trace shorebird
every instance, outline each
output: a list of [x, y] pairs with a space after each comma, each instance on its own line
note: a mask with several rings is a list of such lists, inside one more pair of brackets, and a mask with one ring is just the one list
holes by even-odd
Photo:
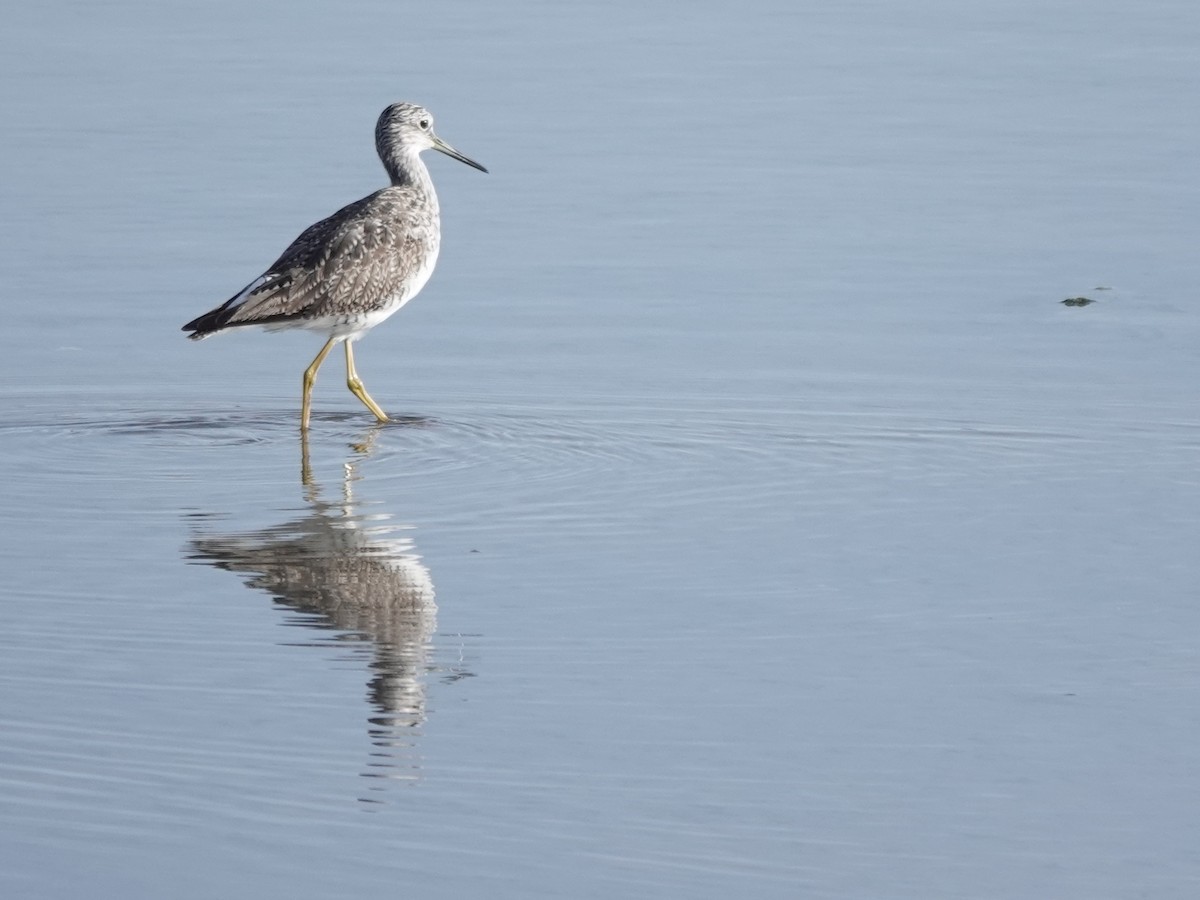
[[439, 203], [428, 171], [419, 153], [432, 148], [484, 172], [488, 169], [454, 149], [434, 133], [431, 113], [421, 106], [400, 101], [387, 107], [378, 119], [375, 132], [376, 149], [391, 181], [390, 185], [347, 206], [304, 230], [266, 271], [223, 304], [182, 326], [194, 341], [231, 328], [262, 325], [267, 330], [306, 329], [326, 335], [328, 339], [303, 375], [301, 429], [309, 428], [312, 389], [320, 367], [337, 342], [345, 345], [348, 388], [383, 423], [389, 418], [367, 392], [356, 371], [351, 344], [393, 314], [420, 292], [434, 270], [440, 247]]

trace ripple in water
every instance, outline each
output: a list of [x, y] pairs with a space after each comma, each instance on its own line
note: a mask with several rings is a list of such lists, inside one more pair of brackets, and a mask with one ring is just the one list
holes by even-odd
[[[910, 454], [917, 463], [929, 447], [954, 455], [1008, 457], [1048, 453], [1048, 447], [1091, 443], [1097, 436], [1065, 433], [1061, 428], [1011, 429], [988, 422], [954, 421], [886, 411], [850, 414], [796, 410], [753, 410], [716, 414], [698, 410], [672, 411], [628, 406], [565, 412], [476, 412], [463, 416], [403, 416], [388, 424], [365, 423], [361, 411], [315, 414], [310, 438], [315, 454], [329, 453], [330, 447], [372, 445], [374, 477], [454, 480], [469, 472], [485, 469], [495, 485], [554, 485], [620, 476], [622, 488], [639, 489], [661, 476], [721, 462], [749, 467], [839, 466], [856, 457], [859, 464]], [[221, 453], [222, 479], [262, 479], [262, 461], [255, 448], [295, 453], [300, 444], [296, 410], [216, 410], [201, 413], [133, 412], [127, 403], [90, 408], [88, 415], [57, 415], [51, 404], [18, 403], [8, 398], [9, 411], [0, 422], [0, 438], [10, 462], [81, 475], [103, 472], [109, 478], [137, 478], [205, 468], [204, 449], [248, 448], [241, 462]]]

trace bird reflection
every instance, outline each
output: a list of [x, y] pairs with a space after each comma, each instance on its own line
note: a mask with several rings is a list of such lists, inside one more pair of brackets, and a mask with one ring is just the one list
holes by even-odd
[[[378, 435], [377, 427], [352, 446], [355, 455], [346, 463], [337, 499], [327, 499], [310, 466], [306, 434], [302, 439], [302, 481], [307, 513], [282, 524], [255, 531], [217, 534], [204, 527], [190, 541], [190, 557], [244, 577], [247, 586], [270, 593], [279, 604], [299, 614], [287, 623], [336, 632], [335, 642], [359, 644], [370, 651], [368, 695], [373, 711], [367, 728], [374, 748], [366, 776], [393, 779], [416, 779], [421, 769], [415, 746], [426, 717], [426, 677], [434, 668], [430, 658], [436, 622], [433, 581], [407, 537], [399, 536], [389, 513], [363, 511], [369, 505], [355, 497], [358, 463], [370, 453]], [[451, 681], [468, 673], [443, 672]]]

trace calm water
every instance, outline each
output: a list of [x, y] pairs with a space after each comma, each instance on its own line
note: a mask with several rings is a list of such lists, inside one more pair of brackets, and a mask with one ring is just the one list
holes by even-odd
[[[743, 4], [566, 6], [528, 1], [510, 5], [270, 4], [31, 6], [9, 11], [0, 44], [3, 331], [0, 640], [0, 895], [7, 897], [466, 897], [1193, 898], [1200, 889], [1200, 649], [1200, 458], [1197, 126], [1185, 112], [1200, 89], [1200, 11], [1184, 0], [1102, 8], [1090, 3]], [[330, 362], [317, 388], [310, 446], [298, 438], [299, 378], [320, 340], [248, 333], [190, 345], [177, 328], [246, 284], [307, 224], [384, 183], [370, 142], [378, 110], [397, 98], [428, 103], [445, 138], [492, 169], [488, 177], [441, 157], [429, 161], [442, 196], [445, 240], [439, 271], [421, 297], [358, 346], [358, 370], [396, 424], [375, 427]]]

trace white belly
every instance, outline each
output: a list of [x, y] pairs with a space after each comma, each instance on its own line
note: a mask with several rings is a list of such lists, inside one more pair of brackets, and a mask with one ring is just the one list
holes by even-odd
[[381, 323], [398, 311], [421, 291], [433, 273], [440, 248], [435, 244], [425, 258], [422, 265], [410, 276], [401, 292], [387, 299], [386, 303], [373, 310], [360, 313], [321, 317], [298, 321], [294, 320], [276, 326], [266, 325], [266, 330], [297, 328], [318, 332], [338, 340], [356, 341], [372, 328]]

